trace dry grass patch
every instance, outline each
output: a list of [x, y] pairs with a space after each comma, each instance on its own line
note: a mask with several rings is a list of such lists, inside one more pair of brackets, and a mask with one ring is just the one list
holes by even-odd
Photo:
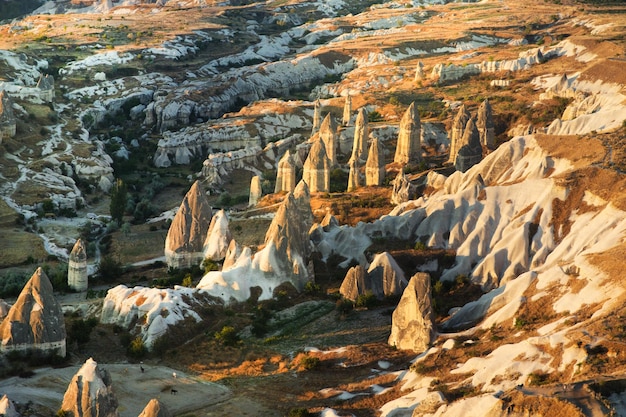
[[42, 240], [35, 234], [19, 230], [5, 230], [2, 231], [2, 237], [0, 240], [0, 267], [13, 266], [24, 263], [29, 257], [37, 261], [43, 262], [47, 256]]

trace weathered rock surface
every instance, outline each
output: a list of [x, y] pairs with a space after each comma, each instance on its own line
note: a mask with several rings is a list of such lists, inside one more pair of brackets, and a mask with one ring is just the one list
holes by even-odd
[[393, 181], [393, 185], [392, 194], [390, 200], [392, 203], [397, 205], [414, 199], [417, 197], [417, 187], [411, 183], [406, 175], [402, 171], [401, 170]]
[[118, 402], [115, 396], [111, 385], [112, 381], [108, 372], [98, 367], [97, 364], [91, 357], [83, 365], [71, 380], [64, 395], [62, 404], [60, 408], [68, 414], [75, 417], [118, 417], [119, 415], [117, 410]]
[[358, 158], [352, 157], [351, 158], [348, 163], [349, 167], [349, 173], [348, 182], [346, 190], [350, 192], [355, 190], [361, 186], [361, 180], [360, 175], [359, 162]]
[[79, 238], [74, 245], [69, 257], [68, 270], [68, 286], [76, 291], [87, 291], [88, 285], [87, 255], [85, 246], [81, 238]]
[[229, 229], [229, 222], [225, 211], [222, 209], [213, 215], [203, 247], [204, 257], [216, 261], [222, 261], [226, 256], [230, 243], [232, 239], [232, 235]]
[[202, 186], [197, 180], [186, 194], [170, 226], [165, 242], [165, 255], [168, 266], [175, 268], [186, 268], [199, 265], [204, 258], [203, 248], [212, 216], [212, 210]]
[[278, 193], [284, 191], [290, 192], [293, 191], [296, 185], [296, 167], [292, 156], [288, 150], [284, 154], [279, 161], [277, 169], [277, 175], [275, 187], [274, 193]]
[[21, 416], [15, 407], [14, 403], [6, 396], [8, 395], [3, 395], [0, 399], [0, 415], [7, 417], [19, 417]]
[[422, 159], [421, 154], [421, 124], [419, 114], [413, 101], [401, 119], [395, 155], [394, 162], [402, 165], [419, 163]]
[[351, 124], [352, 114], [352, 99], [350, 95], [347, 95], [344, 104], [342, 119], [342, 125], [344, 126], [348, 126]]
[[311, 193], [324, 192], [330, 192], [330, 162], [327, 155], [324, 143], [320, 138], [314, 141], [303, 167], [303, 180], [308, 186]]
[[348, 270], [340, 287], [340, 294], [345, 298], [353, 301], [357, 299], [359, 295], [364, 294], [369, 290], [372, 290], [372, 285], [368, 280], [366, 269], [361, 265], [356, 265]]
[[54, 296], [52, 284], [43, 270], [40, 266], [33, 274], [21, 292], [16, 302], [10, 309], [0, 326], [1, 343], [0, 347], [3, 352], [33, 350], [45, 353], [55, 353], [64, 357], [66, 353], [66, 333], [63, 312], [59, 303]]
[[416, 68], [415, 72], [414, 81], [421, 81], [425, 76], [424, 70], [424, 66], [422, 61], [418, 61], [417, 65], [416, 63]]
[[481, 104], [478, 110], [477, 115], [476, 127], [478, 130], [480, 137], [480, 141], [481, 145], [489, 149], [494, 149], [495, 145], [495, 127], [493, 119], [493, 110], [487, 98]]
[[401, 269], [389, 253], [385, 252], [376, 255], [372, 262], [367, 270], [361, 265], [354, 266], [348, 270], [340, 288], [340, 294], [345, 298], [354, 301], [361, 295], [370, 293], [380, 300], [392, 296], [400, 296], [408, 284]]
[[436, 336], [434, 312], [432, 306], [430, 276], [426, 273], [417, 273], [410, 280], [408, 285], [404, 291], [401, 299], [393, 313], [391, 333], [388, 342], [391, 345], [403, 350], [410, 350], [421, 353], [428, 348]]
[[312, 123], [312, 134], [316, 133], [320, 128], [322, 120], [321, 115], [321, 103], [319, 99], [317, 99], [314, 103], [314, 111]]
[[379, 142], [378, 138], [374, 138], [371, 142], [365, 167], [365, 182], [366, 186], [379, 186], [383, 184], [385, 177], [385, 171], [384, 154]]
[[173, 417], [172, 413], [168, 409], [162, 402], [155, 398], [152, 398], [149, 402], [144, 409], [139, 415], [139, 417]]
[[3, 89], [0, 93], [0, 130], [4, 137], [14, 137], [16, 134], [16, 125], [17, 121], [13, 109], [13, 100]]
[[250, 185], [249, 199], [248, 206], [253, 207], [257, 205], [262, 196], [262, 191], [261, 180], [260, 176], [256, 175], [252, 177]]
[[321, 139], [324, 143], [327, 156], [331, 167], [337, 166], [337, 156], [338, 138], [337, 131], [338, 127], [336, 122], [333, 116], [329, 112], [325, 117], [323, 121], [319, 130], [319, 135]]
[[456, 160], [457, 155], [461, 146], [461, 141], [466, 126], [468, 122], [471, 118], [471, 115], [463, 103], [459, 108], [453, 122], [450, 134], [450, 153], [448, 161], [454, 164]]
[[354, 133], [354, 137], [352, 153], [352, 157], [358, 159], [367, 160], [367, 144], [369, 135], [369, 131], [367, 114], [365, 109], [361, 108], [358, 113], [355, 124]]
[[48, 102], [52, 102], [55, 96], [54, 83], [54, 76], [47, 74], [41, 74], [36, 86], [40, 91], [40, 96], [43, 101]]
[[465, 172], [470, 168], [482, 160], [482, 147], [480, 141], [480, 135], [473, 120], [471, 118], [467, 123], [463, 136], [460, 142], [460, 146], [455, 161], [455, 168], [461, 172]]

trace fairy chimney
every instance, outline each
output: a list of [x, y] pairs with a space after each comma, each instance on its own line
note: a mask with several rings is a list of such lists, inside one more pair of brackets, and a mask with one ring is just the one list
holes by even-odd
[[378, 138], [374, 138], [371, 143], [365, 168], [365, 182], [366, 186], [379, 186], [383, 184], [385, 177], [385, 169], [384, 158]]
[[314, 111], [312, 123], [312, 134], [317, 132], [319, 130], [321, 123], [322, 120], [321, 115], [321, 103], [319, 99], [317, 99], [314, 103]]
[[224, 210], [222, 209], [215, 213], [211, 220], [203, 247], [204, 257], [215, 261], [222, 261], [226, 256], [230, 243], [232, 239], [232, 235], [229, 229], [229, 222]]
[[480, 135], [473, 120], [471, 118], [467, 123], [463, 136], [460, 142], [460, 146], [455, 161], [455, 168], [461, 172], [465, 172], [474, 165], [481, 161], [482, 157], [482, 147], [480, 141]]
[[331, 167], [337, 166], [337, 159], [336, 157], [338, 141], [337, 130], [338, 126], [335, 120], [329, 112], [324, 119], [319, 130], [319, 135], [323, 142], [324, 142], [325, 148]]
[[288, 149], [283, 156], [279, 161], [277, 168], [277, 174], [275, 188], [274, 192], [277, 193], [284, 191], [291, 192], [295, 188], [296, 182], [296, 169], [295, 164], [291, 155]]
[[342, 124], [344, 126], [348, 126], [351, 124], [352, 112], [352, 100], [350, 95], [347, 95], [346, 99], [345, 99], [343, 111]]
[[369, 133], [368, 121], [367, 114], [363, 108], [359, 109], [359, 110], [355, 124], [354, 135], [353, 147], [352, 152], [352, 158], [366, 160], [367, 156], [367, 144]]
[[421, 162], [421, 127], [419, 113], [416, 108], [414, 101], [406, 111], [401, 119], [395, 155], [394, 162], [403, 165], [417, 163]]
[[55, 94], [54, 85], [54, 79], [52, 75], [46, 74], [41, 74], [36, 86], [40, 91], [40, 96], [44, 101], [48, 102], [52, 102], [54, 98]]
[[40, 266], [33, 274], [22, 290], [17, 300], [13, 305], [0, 325], [0, 334], [1, 338], [0, 351], [6, 352], [11, 351], [25, 351], [34, 350], [45, 353], [55, 353], [63, 358], [66, 354], [66, 333], [63, 312], [61, 306], [54, 296], [52, 284], [43, 270]]
[[476, 127], [479, 133], [481, 145], [489, 149], [494, 149], [495, 145], [495, 130], [491, 105], [486, 98], [481, 104], [478, 110], [477, 116]]
[[187, 268], [200, 265], [204, 258], [203, 247], [212, 216], [212, 210], [204, 190], [197, 180], [186, 194], [170, 226], [165, 242], [165, 255], [168, 266], [174, 268]]
[[349, 161], [348, 166], [349, 164], [349, 175], [347, 187], [346, 191], [349, 192], [353, 191], [360, 187], [361, 183], [360, 178], [359, 165], [358, 158], [353, 157]]
[[402, 295], [401, 299], [392, 315], [392, 322], [391, 333], [388, 340], [388, 344], [402, 350], [410, 350], [421, 353], [425, 351], [434, 340], [436, 335], [434, 314], [432, 305], [431, 284], [429, 274], [420, 272], [414, 275], [410, 280]]
[[303, 180], [308, 186], [311, 193], [324, 192], [329, 192], [330, 188], [330, 163], [325, 150], [324, 142], [319, 138], [314, 141], [303, 167]]
[[414, 81], [416, 81], [416, 82], [421, 80], [424, 79], [424, 66], [422, 62], [420, 61], [419, 60], [416, 66]]
[[262, 196], [262, 191], [261, 180], [259, 176], [253, 176], [251, 180], [250, 188], [249, 201], [248, 206], [253, 207], [257, 205]]
[[68, 272], [68, 286], [75, 291], [87, 291], [88, 285], [87, 256], [85, 246], [81, 238], [79, 238], [75, 243], [69, 257]]
[[468, 121], [470, 120], [471, 116], [464, 104], [459, 107], [459, 109], [453, 121], [452, 128], [450, 134], [450, 153], [448, 161], [454, 164], [456, 159], [457, 154], [461, 146], [460, 143], [463, 133]]
[[60, 408], [64, 412], [74, 417], [118, 417], [119, 415], [117, 410], [118, 402], [113, 392], [111, 384], [112, 382], [109, 373], [105, 370], [101, 369], [93, 359], [89, 358], [72, 378], [64, 395], [62, 404]]

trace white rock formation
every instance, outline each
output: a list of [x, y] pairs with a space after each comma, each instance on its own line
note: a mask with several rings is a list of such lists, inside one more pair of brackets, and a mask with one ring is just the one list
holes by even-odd
[[480, 135], [472, 118], [470, 119], [465, 128], [463, 136], [459, 144], [460, 146], [455, 161], [455, 168], [459, 171], [463, 173], [482, 160], [482, 148], [480, 140]]
[[398, 205], [402, 203], [405, 203], [416, 198], [417, 196], [416, 187], [411, 183], [406, 175], [401, 171], [399, 171], [396, 177], [393, 181], [392, 186], [392, 194], [390, 200], [393, 204]]
[[105, 370], [101, 369], [93, 359], [89, 358], [72, 378], [64, 395], [60, 409], [71, 416], [78, 417], [118, 417], [118, 402], [113, 392], [111, 379], [109, 373]]
[[411, 350], [420, 353], [424, 352], [434, 340], [436, 334], [434, 313], [432, 306], [430, 275], [426, 273], [418, 273], [412, 277], [402, 295], [401, 299], [393, 313], [391, 333], [388, 340], [389, 344], [403, 350]]
[[312, 145], [303, 167], [303, 180], [308, 186], [311, 193], [326, 192], [330, 192], [330, 162], [326, 152], [324, 143], [319, 137]]
[[204, 257], [206, 259], [210, 259], [214, 261], [222, 261], [226, 256], [230, 243], [232, 239], [232, 235], [229, 229], [229, 222], [225, 211], [222, 209], [213, 215], [206, 237], [203, 247]]
[[495, 128], [493, 118], [493, 110], [487, 98], [481, 104], [478, 110], [477, 114], [476, 127], [479, 133], [481, 145], [491, 150], [495, 148]]
[[346, 190], [348, 192], [354, 191], [361, 186], [360, 170], [359, 165], [359, 159], [352, 156], [348, 163], [349, 167], [349, 173], [348, 182]]
[[382, 300], [386, 297], [399, 296], [402, 294], [407, 285], [407, 281], [402, 270], [389, 253], [385, 252], [376, 255], [367, 270], [361, 265], [357, 265], [349, 269], [340, 287], [340, 294], [345, 298], [354, 301], [361, 295], [365, 295], [369, 293]]
[[369, 133], [368, 121], [367, 114], [364, 108], [360, 108], [358, 112], [355, 124], [354, 133], [354, 138], [352, 152], [352, 158], [361, 159], [365, 161], [367, 158], [367, 149]]
[[348, 94], [345, 99], [343, 111], [342, 121], [342, 125], [344, 126], [348, 126], [351, 124], [352, 114], [352, 99], [350, 95]]
[[40, 266], [33, 274], [8, 312], [5, 318], [0, 325], [0, 334], [1, 338], [0, 351], [4, 352], [15, 351], [25, 351], [32, 350], [44, 353], [54, 353], [62, 357], [66, 356], [66, 333], [63, 312], [59, 303], [54, 296], [52, 284], [43, 270]]
[[417, 110], [414, 101], [408, 108], [401, 119], [395, 155], [394, 162], [402, 165], [419, 163], [422, 159], [421, 152], [421, 124], [418, 110]]
[[365, 268], [361, 265], [356, 265], [348, 270], [343, 280], [339, 291], [342, 297], [354, 301], [357, 299], [359, 295], [363, 295], [372, 290], [373, 285], [367, 280], [367, 273]]
[[88, 287], [87, 255], [85, 246], [81, 238], [79, 238], [74, 245], [69, 257], [68, 270], [68, 286], [75, 291], [86, 291]]
[[14, 403], [8, 398], [6, 394], [0, 398], [0, 415], [7, 417], [19, 417], [21, 416], [15, 407]]
[[262, 191], [261, 180], [260, 176], [256, 175], [252, 177], [250, 185], [249, 199], [248, 206], [253, 207], [257, 205], [262, 196]]
[[292, 156], [288, 149], [279, 161], [277, 169], [277, 174], [275, 188], [274, 192], [277, 193], [284, 191], [288, 192], [292, 192], [296, 185], [296, 167]]
[[416, 65], [414, 80], [416, 82], [421, 81], [425, 76], [424, 70], [424, 66], [422, 61], [418, 61], [418, 63]]
[[337, 156], [336, 158], [338, 143], [338, 138], [337, 131], [338, 127], [336, 122], [333, 116], [329, 112], [324, 119], [319, 130], [319, 136], [324, 143], [327, 156], [329, 160], [331, 168], [337, 166]]
[[170, 226], [165, 242], [165, 255], [168, 266], [175, 268], [187, 268], [200, 265], [204, 258], [203, 248], [206, 238], [206, 234], [211, 222], [212, 210], [202, 186], [197, 180], [186, 194]]
[[448, 162], [454, 164], [456, 160], [456, 157], [461, 146], [460, 142], [463, 136], [463, 133], [468, 122], [471, 118], [471, 116], [464, 104], [460, 106], [458, 111], [453, 121], [451, 130], [450, 135], [450, 150]]
[[379, 186], [383, 184], [385, 179], [385, 172], [384, 153], [377, 138], [372, 139], [365, 167], [365, 186]]

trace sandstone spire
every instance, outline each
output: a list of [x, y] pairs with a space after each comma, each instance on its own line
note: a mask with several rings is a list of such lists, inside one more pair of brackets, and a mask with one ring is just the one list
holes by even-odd
[[288, 149], [279, 161], [277, 168], [277, 175], [275, 187], [274, 193], [278, 193], [284, 191], [291, 192], [295, 188], [296, 182], [296, 168], [293, 159]]
[[226, 256], [232, 237], [229, 227], [228, 219], [224, 210], [222, 209], [217, 212], [212, 218], [203, 247], [204, 257], [216, 261], [222, 261]]
[[460, 141], [460, 145], [455, 162], [455, 168], [459, 171], [464, 172], [482, 160], [482, 147], [480, 141], [480, 135], [473, 120], [471, 118], [467, 123], [463, 136]]
[[360, 108], [357, 117], [355, 124], [354, 139], [352, 153], [352, 157], [354, 158], [366, 160], [367, 156], [367, 144], [369, 133], [368, 121], [367, 114], [363, 108]]
[[139, 417], [173, 417], [172, 413], [168, 410], [166, 406], [157, 399], [153, 397], [149, 402], [143, 410], [139, 415]]
[[330, 188], [330, 163], [326, 153], [325, 147], [323, 141], [320, 139], [316, 139], [313, 144], [303, 167], [303, 180], [308, 186], [311, 193], [322, 192], [329, 192]]
[[421, 160], [421, 127], [419, 114], [413, 101], [403, 116], [400, 123], [396, 152], [394, 158], [394, 162], [404, 165], [411, 163], [419, 163]]
[[348, 94], [346, 97], [344, 104], [342, 121], [342, 125], [344, 126], [348, 126], [351, 124], [352, 112], [352, 100], [350, 95]]
[[454, 164], [456, 159], [457, 154], [460, 148], [460, 141], [463, 135], [464, 130], [471, 116], [465, 105], [461, 105], [454, 119], [450, 135], [450, 155], [448, 161]]
[[79, 238], [75, 243], [69, 257], [68, 274], [68, 286], [76, 291], [83, 291], [87, 290], [88, 286], [87, 256], [85, 246], [81, 238]]
[[10, 309], [6, 317], [0, 325], [0, 332], [1, 340], [0, 351], [18, 351], [35, 350], [43, 352], [52, 352], [64, 357], [66, 353], [66, 333], [63, 312], [53, 293], [53, 288], [49, 279], [40, 266], [33, 274], [21, 292], [16, 302]]
[[481, 104], [478, 110], [476, 126], [480, 136], [480, 141], [483, 146], [489, 149], [494, 149], [495, 145], [495, 131], [492, 110], [492, 108], [487, 98]]
[[229, 269], [236, 264], [237, 260], [242, 253], [242, 249], [240, 245], [232, 238], [228, 247], [222, 266], [222, 270], [225, 271]]
[[165, 255], [168, 266], [175, 268], [186, 268], [199, 265], [204, 260], [203, 246], [205, 242], [206, 233], [210, 225], [212, 214], [212, 210], [207, 198], [204, 189], [197, 180], [186, 194], [170, 226], [165, 242]]
[[339, 292], [345, 298], [353, 301], [357, 299], [359, 295], [366, 294], [367, 290], [371, 290], [371, 286], [367, 281], [367, 275], [365, 269], [360, 265], [356, 265], [348, 270], [341, 284]]
[[349, 161], [348, 166], [349, 164], [349, 175], [347, 187], [346, 191], [350, 192], [355, 190], [361, 186], [359, 167], [358, 162], [358, 158], [352, 157]]
[[324, 119], [319, 130], [319, 135], [324, 143], [326, 151], [331, 167], [333, 167], [337, 165], [336, 155], [338, 142], [337, 131], [338, 126], [335, 120], [329, 112]]
[[388, 342], [391, 345], [404, 350], [412, 350], [420, 353], [426, 350], [432, 342], [436, 336], [435, 325], [435, 319], [432, 306], [430, 276], [426, 273], [417, 273], [410, 280], [408, 285], [402, 295], [401, 299], [393, 313], [391, 333]]
[[424, 79], [424, 66], [422, 62], [423, 61], [418, 61], [417, 65], [416, 66], [414, 81], [416, 81], [416, 82], [421, 80]]
[[0, 130], [5, 137], [14, 137], [16, 133], [16, 118], [13, 111], [13, 102], [9, 95], [4, 90], [0, 90]]
[[249, 207], [253, 207], [257, 205], [262, 195], [262, 191], [261, 180], [259, 176], [252, 176], [250, 187], [249, 203], [248, 204]]
[[107, 371], [101, 369], [93, 359], [89, 358], [72, 378], [64, 395], [61, 410], [62, 410], [74, 417], [118, 417], [119, 415], [117, 410], [118, 404], [117, 400], [112, 390], [110, 376]]
[[7, 417], [21, 417], [15, 406], [13, 402], [8, 398], [6, 394], [0, 398], [0, 415]]
[[384, 159], [378, 138], [374, 138], [371, 143], [365, 168], [365, 180], [366, 186], [379, 186], [383, 184], [385, 177], [385, 168]]
[[322, 120], [321, 115], [321, 103], [319, 99], [317, 99], [314, 103], [314, 113], [312, 123], [312, 134], [317, 132], [319, 130], [321, 123]]

